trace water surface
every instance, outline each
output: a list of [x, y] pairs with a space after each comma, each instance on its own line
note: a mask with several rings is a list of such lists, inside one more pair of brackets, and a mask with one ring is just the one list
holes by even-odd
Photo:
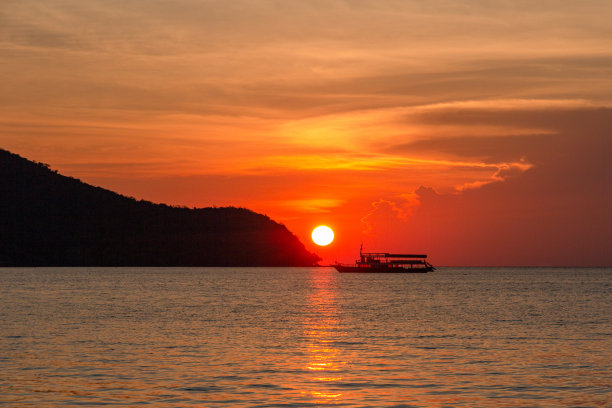
[[247, 407], [369, 406], [386, 407], [525, 407], [563, 406], [596, 407], [612, 406], [612, 322], [611, 269], [536, 268], [441, 268], [432, 274], [340, 274], [329, 268], [21, 268], [0, 270], [0, 405], [14, 407], [141, 406], [159, 407], [218, 406]]

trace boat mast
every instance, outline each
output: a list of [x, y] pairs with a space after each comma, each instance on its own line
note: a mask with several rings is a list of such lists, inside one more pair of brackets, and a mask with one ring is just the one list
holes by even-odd
[[360, 258], [358, 264], [361, 264], [365, 262], [364, 257], [362, 254], [363, 246], [363, 241], [360, 246]]

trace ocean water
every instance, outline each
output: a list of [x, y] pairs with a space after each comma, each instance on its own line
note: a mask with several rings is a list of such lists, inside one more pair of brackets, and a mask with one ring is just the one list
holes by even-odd
[[0, 407], [144, 406], [153, 407], [295, 407], [326, 406], [366, 407], [612, 407], [612, 269], [532, 268], [442, 268], [431, 274], [340, 274], [329, 268], [24, 268], [0, 270]]

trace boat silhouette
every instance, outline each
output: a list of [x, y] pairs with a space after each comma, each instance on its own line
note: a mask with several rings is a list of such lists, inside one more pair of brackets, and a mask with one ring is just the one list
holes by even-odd
[[427, 255], [419, 254], [399, 254], [371, 252], [363, 252], [360, 248], [360, 258], [352, 265], [346, 265], [337, 263], [332, 266], [339, 272], [344, 273], [425, 273], [434, 271], [435, 267], [426, 261]]

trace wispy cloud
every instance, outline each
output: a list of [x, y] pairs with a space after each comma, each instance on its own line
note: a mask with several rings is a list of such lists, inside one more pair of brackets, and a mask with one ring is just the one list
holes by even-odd
[[337, 199], [323, 198], [307, 199], [290, 200], [284, 201], [284, 205], [285, 205], [300, 212], [315, 213], [327, 213], [331, 212], [335, 208], [341, 206], [344, 202], [344, 200]]

